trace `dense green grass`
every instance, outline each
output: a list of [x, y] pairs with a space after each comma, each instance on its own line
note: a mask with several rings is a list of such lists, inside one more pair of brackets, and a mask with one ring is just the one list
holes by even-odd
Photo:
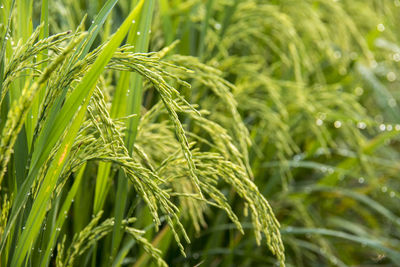
[[44, 1], [0, 0], [0, 204], [0, 266], [273, 266], [353, 266], [398, 265], [400, 261], [399, 159], [398, 146], [400, 123], [398, 84], [400, 55], [399, 34], [396, 23], [400, 18], [400, 2], [396, 0], [321, 0], [317, 1], [197, 0], [78, 1], [68, 0]]

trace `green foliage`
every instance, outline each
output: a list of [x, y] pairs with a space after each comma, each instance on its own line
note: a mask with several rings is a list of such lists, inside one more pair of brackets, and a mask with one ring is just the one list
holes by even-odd
[[0, 0], [0, 266], [202, 266], [308, 266], [395, 265], [400, 261], [399, 230], [398, 136], [400, 127], [398, 84], [400, 55], [396, 22], [400, 17], [399, 0], [284, 1], [238, 0], [211, 1], [191, 0], [74, 1], [70, 0], [42, 1]]

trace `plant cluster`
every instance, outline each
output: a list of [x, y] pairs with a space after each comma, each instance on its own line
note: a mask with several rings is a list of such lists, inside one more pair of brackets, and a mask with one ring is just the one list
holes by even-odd
[[397, 92], [400, 56], [396, 23], [400, 18], [400, 0], [308, 0], [304, 1], [216, 0], [119, 0], [80, 1], [66, 0], [43, 1], [0, 0], [0, 266], [273, 266], [335, 266], [400, 264], [400, 222], [398, 173], [400, 120]]

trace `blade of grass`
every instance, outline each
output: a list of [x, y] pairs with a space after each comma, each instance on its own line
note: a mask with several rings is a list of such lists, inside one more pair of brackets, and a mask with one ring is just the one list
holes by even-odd
[[[48, 0], [42, 0], [41, 7], [41, 19], [40, 19], [42, 27], [39, 37], [39, 39], [44, 39], [48, 37], [49, 37], [49, 17]], [[32, 109], [31, 115], [32, 125], [33, 130], [38, 120], [39, 114], [40, 105], [42, 102], [45, 94], [45, 90], [41, 91], [33, 104]], [[48, 58], [48, 51], [46, 48], [44, 51], [37, 56], [37, 62], [44, 61]], [[47, 62], [45, 62], [41, 65], [41, 69], [44, 70], [47, 66]], [[30, 151], [32, 148], [32, 139], [29, 143], [28, 141]]]
[[[382, 146], [386, 142], [391, 139], [400, 134], [398, 131], [387, 131], [380, 134], [369, 141], [364, 147], [360, 148], [362, 154], [369, 155]], [[328, 175], [321, 179], [318, 183], [320, 185], [331, 186], [335, 186], [339, 181], [339, 175], [338, 171]], [[337, 164], [336, 168], [345, 172], [352, 169], [354, 165], [358, 162], [359, 158], [348, 158]]]
[[50, 66], [46, 69], [35, 83], [31, 87], [27, 84], [21, 96], [18, 101], [14, 101], [10, 110], [7, 115], [6, 125], [2, 132], [1, 138], [0, 155], [0, 165], [2, 168], [0, 171], [0, 184], [3, 177], [6, 171], [9, 160], [12, 153], [12, 149], [15, 143], [17, 137], [26, 119], [26, 115], [32, 105], [32, 102], [44, 86], [44, 84], [49, 78], [51, 74], [61, 63], [64, 59], [68, 53], [70, 53], [75, 43], [71, 43], [71, 45], [66, 48], [61, 55], [56, 58]]
[[122, 249], [120, 250], [113, 263], [112, 267], [118, 267], [122, 265], [123, 261], [123, 260], [126, 256], [130, 250], [134, 245], [136, 242], [133, 238], [131, 239], [123, 245]]
[[[54, 158], [44, 179], [37, 196], [34, 202], [25, 225], [21, 236], [17, 244], [15, 253], [14, 253], [11, 265], [14, 266], [21, 266], [30, 248], [33, 244], [38, 233], [46, 213], [46, 207], [52, 194], [57, 181], [58, 176], [61, 174], [62, 168], [66, 160], [73, 143], [73, 140], [79, 131], [80, 123], [85, 118], [86, 109], [80, 109], [73, 124], [71, 126], [61, 145], [61, 149], [59, 149]], [[90, 98], [87, 98], [84, 103], [88, 106]]]
[[[117, 84], [111, 108], [111, 112], [110, 114], [112, 118], [116, 118], [125, 116], [127, 114], [126, 109], [128, 103], [126, 101], [128, 93], [130, 87], [129, 83], [130, 73], [126, 72], [122, 72]], [[107, 187], [109, 175], [110, 175], [111, 163], [107, 163], [101, 162], [99, 164], [99, 168], [96, 181], [95, 197], [94, 200], [93, 214], [97, 214], [102, 208], [107, 195], [108, 187]], [[137, 30], [140, 18], [135, 18], [139, 21], [132, 23], [130, 30], [127, 40], [127, 44], [135, 44], [137, 39], [138, 39]]]
[[[32, 18], [32, 14], [33, 0], [17, 0], [16, 6], [17, 8], [17, 22], [19, 26], [16, 31], [16, 37], [19, 42], [20, 39], [23, 43], [29, 38], [33, 31]], [[30, 110], [26, 119], [25, 125], [26, 131], [26, 136], [22, 135], [18, 138], [27, 138], [28, 147], [30, 147], [32, 140], [34, 129], [34, 119], [32, 114], [32, 110]], [[30, 79], [24, 79], [28, 71], [26, 71], [13, 87], [13, 91], [14, 99], [18, 99], [26, 83], [30, 83]], [[15, 155], [17, 158], [17, 161], [19, 157], [25, 157], [28, 152], [26, 149], [21, 150], [19, 149], [15, 151]]]
[[[43, 87], [45, 82], [50, 76], [50, 75], [62, 62], [75, 46], [78, 42], [71, 42], [71, 44], [64, 50], [62, 54], [55, 59], [46, 69], [41, 76], [38, 81], [33, 84], [31, 88], [25, 88], [21, 96], [19, 103], [15, 103], [9, 113], [7, 123], [12, 125], [5, 127], [10, 131], [17, 133], [21, 130], [26, 117], [27, 112], [31, 106], [34, 98]], [[8, 235], [15, 222], [20, 211], [27, 201], [29, 196], [29, 191], [34, 179], [40, 170], [38, 168], [36, 171], [30, 172], [31, 176], [27, 178], [19, 190], [14, 200], [10, 217], [7, 225], [3, 233], [0, 252], [3, 250]], [[5, 155], [1, 154], [0, 161], [7, 162], [9, 158], [8, 154], [12, 152], [8, 150], [14, 145], [16, 134], [7, 135], [5, 132], [2, 136], [2, 147], [8, 147], [5, 153]], [[16, 119], [19, 124], [14, 125]], [[5, 168], [1, 171], [4, 172]], [[12, 139], [13, 135], [15, 139]], [[11, 140], [6, 140], [10, 138]]]
[[172, 23], [170, 13], [170, 5], [167, 0], [160, 0], [160, 13], [162, 20], [163, 32], [165, 40], [165, 44], [168, 45], [172, 43], [174, 38], [174, 34], [175, 32]]
[[[128, 114], [127, 111], [128, 99], [132, 98], [130, 93], [134, 90], [129, 88], [133, 85], [130, 85], [131, 78], [131, 74], [127, 72], [122, 72], [115, 91], [110, 114], [112, 118], [122, 117]], [[112, 163], [100, 162], [96, 181], [95, 196], [94, 201], [93, 214], [97, 214], [103, 207], [109, 189], [108, 182]], [[133, 20], [127, 40], [127, 44], [135, 45], [136, 49], [139, 49], [137, 40], [145, 38], [148, 31], [145, 30], [142, 25], [143, 15]], [[126, 198], [128, 183], [126, 177], [124, 177], [122, 173], [118, 173], [118, 184], [117, 199], [124, 199]], [[122, 219], [125, 208], [125, 205], [122, 205], [117, 208], [119, 214], [115, 217], [121, 218], [116, 220], [116, 226]], [[110, 262], [114, 257], [118, 246], [112, 246], [112, 257], [110, 257]], [[148, 3], [146, 3], [142, 9], [146, 11]], [[138, 35], [136, 31], [143, 32], [143, 34]], [[134, 7], [137, 1], [133, 1], [132, 5]], [[113, 238], [113, 244], [117, 241]], [[92, 262], [92, 266], [96, 264]]]
[[[44, 136], [50, 139], [54, 137], [60, 138], [76, 111], [78, 112], [69, 129], [66, 136], [63, 140], [61, 146], [50, 165], [49, 170], [44, 179], [42, 185], [33, 205], [24, 230], [19, 241], [12, 261], [16, 266], [20, 266], [28, 251], [29, 247], [36, 237], [45, 214], [46, 210], [45, 208], [55, 186], [59, 175], [61, 173], [63, 165], [67, 158], [73, 142], [86, 113], [86, 108], [93, 93], [98, 78], [115, 51], [124, 39], [129, 29], [132, 20], [137, 17], [143, 4], [142, 0], [138, 5], [129, 15], [106, 46], [101, 52], [89, 70], [64, 104], [57, 116], [54, 124], [50, 125], [45, 123], [44, 130], [44, 134], [39, 136], [38, 144], [45, 144]], [[86, 99], [84, 103], [81, 107], [82, 99]]]
[[345, 239], [358, 243], [363, 246], [367, 246], [377, 250], [386, 252], [389, 257], [395, 262], [400, 262], [400, 254], [398, 251], [391, 249], [384, 245], [381, 241], [373, 239], [368, 238], [360, 237], [354, 235], [339, 231], [327, 229], [317, 228], [309, 228], [293, 227], [289, 227], [280, 231], [284, 235], [307, 235], [314, 234], [328, 236]]
[[[48, 154], [63, 133], [70, 120], [71, 120], [82, 101], [85, 97], [93, 92], [94, 88], [84, 88], [85, 84], [81, 87], [82, 81], [72, 93], [70, 97], [64, 104], [62, 108], [53, 119], [47, 119], [36, 145], [39, 149], [35, 150], [32, 156], [32, 166], [41, 165]], [[97, 69], [92, 66], [85, 78], [88, 77], [88, 82], [92, 83], [95, 82], [100, 74], [96, 73], [97, 70], [102, 70], [102, 68]], [[99, 56], [94, 63], [104, 67], [112, 56], [111, 54], [104, 58]], [[135, 15], [130, 14], [130, 17], [135, 18], [137, 17], [140, 11], [141, 3], [135, 10]], [[129, 24], [124, 21], [124, 26], [129, 28]], [[111, 41], [110, 44], [115, 45]], [[105, 49], [101, 52], [103, 53]]]
[[[156, 248], [160, 249], [165, 255], [165, 251], [169, 248], [168, 247], [169, 244], [172, 239], [172, 233], [168, 225], [165, 225], [161, 231], [157, 233], [157, 235], [153, 240], [152, 245]], [[148, 262], [151, 258], [149, 254], [144, 253], [135, 263], [132, 267], [148, 266], [149, 264]]]
[[88, 30], [89, 33], [86, 39], [84, 39], [78, 47], [76, 51], [76, 54], [80, 53], [79, 59], [82, 59], [89, 51], [95, 39], [99, 33], [105, 21], [115, 5], [118, 1], [119, 0], [108, 0], [104, 5], [98, 14], [97, 14]]
[[206, 43], [205, 43], [207, 32], [209, 25], [209, 21], [211, 16], [213, 4], [213, 0], [208, 0], [207, 2], [206, 9], [206, 13], [205, 18], [202, 23], [202, 27], [201, 29], [199, 42], [198, 53], [199, 58], [203, 58], [204, 54], [205, 48]]
[[[26, 134], [24, 130], [19, 133], [15, 142], [14, 153], [15, 160], [14, 161], [14, 166], [13, 166], [16, 171], [11, 173], [8, 178], [13, 181], [14, 188], [12, 189], [15, 193], [23, 178], [24, 168], [26, 167], [22, 166], [26, 163], [27, 156], [26, 143]], [[0, 84], [3, 84], [3, 79], [5, 63], [5, 59], [6, 51], [10, 53], [10, 49], [7, 50], [7, 40], [9, 37], [11, 30], [11, 20], [16, 1], [12, 1], [9, 11], [8, 19], [5, 21], [7, 26], [1, 40], [2, 40], [2, 44], [0, 58]], [[19, 97], [19, 93], [16, 94], [11, 92], [9, 94], [10, 98], [4, 101], [8, 103], [0, 103], [2, 108], [1, 117], [1, 122], [0, 129], [3, 129], [3, 127], [6, 123], [10, 103], [8, 101], [12, 102]], [[8, 8], [7, 2], [2, 5], [2, 12], [7, 13]], [[20, 84], [14, 85], [18, 91], [21, 90], [17, 87], [21, 85]], [[1, 187], [1, 181], [2, 179], [0, 174], [0, 189]], [[4, 18], [8, 18], [5, 15]], [[1, 87], [0, 92], [1, 94]]]
[[371, 69], [361, 64], [357, 64], [357, 69], [361, 76], [366, 82], [369, 87], [373, 90], [375, 97], [377, 103], [381, 108], [387, 115], [390, 121], [396, 122], [400, 121], [399, 109], [396, 104], [394, 107], [390, 105], [391, 100], [395, 99], [393, 96], [383, 83], [379, 81], [379, 80], [375, 75]]
[[48, 266], [52, 249], [60, 233], [61, 232], [56, 229], [60, 229], [63, 225], [67, 217], [66, 215], [72, 204], [74, 198], [77, 192], [80, 185], [82, 179], [84, 175], [86, 164], [84, 164], [79, 170], [74, 182], [72, 186], [68, 192], [68, 194], [59, 212], [59, 215], [57, 219], [55, 227], [56, 231], [53, 231], [49, 240], [44, 254], [42, 258], [40, 266], [44, 267]]
[[336, 194], [339, 196], [345, 196], [356, 200], [364, 204], [394, 223], [400, 226], [400, 218], [388, 209], [379, 203], [367, 196], [363, 194], [350, 190], [343, 188], [338, 187], [322, 186], [308, 186], [307, 190], [319, 192], [331, 192]]
[[[2, 13], [4, 14], [4, 24], [6, 25], [4, 33], [4, 36], [1, 36], [1, 41], [0, 60], [0, 84], [3, 84], [4, 68], [5, 66], [4, 61], [5, 63], [5, 58], [7, 42], [7, 34], [9, 33], [10, 29], [12, 14], [13, 8], [14, 10], [15, 2], [17, 0], [13, 0], [10, 6], [9, 13], [7, 17], [5, 14], [7, 14], [8, 6], [3, 4]], [[1, 89], [0, 87], [0, 95], [1, 93], [2, 87]]]
[[[130, 76], [130, 81], [132, 90], [128, 91], [127, 98], [128, 100], [126, 114], [137, 114], [128, 121], [127, 134], [125, 142], [126, 145], [130, 154], [132, 153], [134, 144], [136, 137], [138, 124], [140, 119], [140, 114], [142, 99], [142, 78], [139, 74], [133, 73]], [[121, 225], [127, 201], [126, 197], [124, 198], [119, 196], [126, 196], [128, 192], [128, 179], [126, 179], [125, 175], [121, 170], [118, 177], [118, 184], [115, 207], [115, 220], [112, 238], [112, 258], [114, 258], [120, 244], [122, 237]], [[146, 52], [148, 48], [152, 17], [153, 16], [155, 1], [153, 0], [149, 0], [144, 4], [143, 11], [146, 16], [141, 16], [139, 28], [137, 35], [142, 37], [138, 38], [135, 44], [134, 52]]]

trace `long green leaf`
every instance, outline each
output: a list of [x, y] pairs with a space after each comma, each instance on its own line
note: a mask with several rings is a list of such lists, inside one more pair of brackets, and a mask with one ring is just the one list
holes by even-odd
[[[0, 172], [0, 184], [1, 182], [1, 178], [6, 169], [6, 165], [12, 152], [12, 148], [15, 142], [17, 135], [21, 129], [25, 121], [27, 112], [32, 105], [34, 99], [44, 86], [44, 84], [50, 76], [77, 44], [81, 40], [78, 37], [76, 40], [72, 41], [70, 45], [49, 65], [40, 77], [38, 81], [33, 84], [30, 88], [26, 87], [22, 93], [18, 103], [14, 103], [11, 110], [9, 112], [6, 126], [1, 136], [1, 144], [0, 149], [4, 149], [0, 155], [0, 166], [2, 166]], [[27, 195], [34, 180], [40, 169], [37, 169], [30, 172], [26, 180], [25, 180], [13, 202], [12, 211], [7, 225], [4, 231], [1, 242], [0, 251], [2, 251], [4, 247], [5, 241], [10, 230], [13, 226], [19, 212], [27, 200]]]
[[281, 232], [284, 235], [308, 235], [312, 234], [330, 236], [336, 238], [340, 238], [352, 241], [357, 243], [363, 246], [367, 246], [378, 250], [386, 252], [389, 257], [396, 263], [400, 262], [400, 252], [387, 247], [384, 243], [378, 240], [373, 239], [369, 238], [359, 237], [354, 235], [339, 231], [327, 229], [319, 228], [312, 228], [290, 227], [285, 228], [287, 229], [282, 229]]
[[47, 267], [50, 259], [51, 251], [60, 233], [59, 229], [62, 227], [67, 217], [68, 210], [70, 209], [71, 205], [81, 183], [86, 165], [85, 163], [80, 169], [77, 174], [74, 182], [68, 193], [68, 194], [59, 212], [59, 215], [56, 222], [55, 227], [56, 231], [53, 231], [49, 240], [44, 254], [42, 258], [40, 266], [43, 267]]
[[[135, 114], [136, 116], [130, 119], [128, 123], [127, 132], [129, 133], [126, 137], [125, 143], [128, 149], [129, 153], [132, 153], [134, 144], [136, 137], [140, 114], [142, 99], [142, 77], [136, 73], [131, 73], [129, 81], [130, 79], [131, 86], [127, 87], [132, 89], [127, 92], [127, 98], [128, 100], [126, 114]], [[112, 238], [112, 256], [114, 257], [120, 244], [122, 237], [121, 224], [122, 222], [127, 201], [126, 197], [128, 192], [128, 179], [126, 179], [125, 174], [121, 171], [118, 177], [118, 185], [115, 206], [115, 221]], [[145, 15], [140, 18], [139, 32], [142, 38], [138, 38], [135, 44], [135, 52], [146, 52], [148, 48], [149, 38], [153, 13], [155, 2], [154, 0], [147, 0], [143, 9]], [[131, 34], [135, 35], [135, 31]]]
[[[141, 10], [144, 1], [142, 0], [134, 10], [132, 11], [113, 37], [101, 52], [96, 60], [82, 80], [71, 94], [60, 111], [53, 125], [45, 124], [44, 128], [50, 140], [55, 137], [60, 138], [63, 131], [66, 128], [76, 112], [78, 112], [67, 132], [52, 162], [40, 188], [38, 195], [33, 204], [32, 209], [26, 222], [25, 228], [20, 238], [15, 251], [12, 262], [12, 266], [20, 266], [28, 252], [31, 245], [35, 240], [46, 212], [46, 208], [64, 164], [67, 158], [75, 138], [84, 119], [86, 111], [86, 108], [89, 103], [90, 98], [94, 91], [98, 78], [116, 50], [123, 40], [127, 33], [133, 19], [137, 18]], [[45, 140], [39, 138], [39, 144]], [[81, 104], [83, 99], [85, 100], [81, 107]]]

